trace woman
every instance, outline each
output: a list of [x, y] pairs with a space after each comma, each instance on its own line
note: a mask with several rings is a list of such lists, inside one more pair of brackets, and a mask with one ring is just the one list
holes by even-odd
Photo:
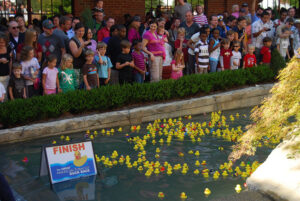
[[168, 41], [169, 39], [169, 42], [173, 48], [174, 50], [174, 42], [176, 41], [177, 37], [177, 32], [181, 22], [179, 18], [175, 18], [173, 21], [173, 24], [172, 24], [170, 29], [168, 30], [169, 34]]
[[247, 26], [247, 22], [245, 17], [239, 17], [237, 21], [237, 26], [233, 27], [232, 30], [235, 31], [234, 38], [235, 41], [239, 41], [241, 43], [241, 47], [240, 52], [247, 51], [247, 47], [245, 37], [245, 29]]
[[93, 34], [91, 29], [87, 27], [85, 29], [85, 33], [84, 37], [83, 37], [85, 41], [89, 42], [88, 47], [87, 45], [87, 49], [91, 49], [95, 54], [98, 54], [96, 49], [97, 45], [97, 43], [93, 38]]
[[9, 77], [11, 73], [12, 61], [12, 52], [8, 44], [8, 38], [4, 33], [0, 33], [0, 81], [3, 85], [6, 90], [8, 85], [9, 79]]
[[38, 36], [37, 31], [34, 29], [27, 29], [25, 33], [25, 38], [24, 43], [18, 45], [17, 50], [17, 54], [16, 54], [18, 62], [20, 60], [20, 56], [22, 48], [25, 46], [29, 46], [34, 48], [34, 57], [36, 57], [40, 64], [42, 57], [42, 46], [37, 42]]
[[83, 37], [85, 33], [85, 28], [83, 24], [81, 23], [77, 23], [75, 26], [75, 36], [71, 39], [69, 43], [69, 47], [71, 51], [71, 53], [74, 59], [73, 62], [73, 66], [76, 76], [77, 80], [76, 81], [79, 87], [82, 82], [81, 70], [85, 62], [85, 56], [84, 54], [86, 50], [86, 46], [91, 42], [87, 41], [84, 41]]
[[141, 38], [141, 37], [139, 33], [139, 29], [141, 25], [141, 20], [139, 16], [134, 16], [131, 23], [129, 27], [130, 27], [128, 33], [128, 39], [131, 43], [135, 40], [140, 40]]
[[148, 24], [150, 25], [150, 29], [143, 35], [143, 42], [142, 40], [143, 47], [143, 51], [150, 57], [150, 61], [149, 63], [151, 78], [151, 82], [157, 82], [161, 80], [162, 78], [162, 66], [165, 53], [164, 47], [156, 32], [157, 30], [158, 25], [156, 21], [152, 21]]
[[27, 29], [26, 28], [25, 21], [23, 16], [20, 16], [16, 17], [16, 20], [18, 24], [19, 28], [19, 32], [24, 34], [25, 33]]

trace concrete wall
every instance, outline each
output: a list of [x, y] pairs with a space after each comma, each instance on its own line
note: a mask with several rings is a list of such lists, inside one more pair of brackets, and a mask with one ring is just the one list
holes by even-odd
[[170, 118], [188, 115], [194, 115], [221, 110], [227, 110], [254, 106], [259, 104], [265, 97], [269, 95], [269, 90], [272, 88], [273, 84], [267, 84], [231, 91], [198, 98], [194, 98], [187, 100], [165, 103], [125, 110], [105, 113], [62, 120], [19, 127], [10, 129], [0, 130], [0, 144], [35, 139], [45, 137], [84, 131], [88, 129], [98, 129], [116, 127], [130, 125], [137, 125], [146, 122], [152, 121], [159, 118]]

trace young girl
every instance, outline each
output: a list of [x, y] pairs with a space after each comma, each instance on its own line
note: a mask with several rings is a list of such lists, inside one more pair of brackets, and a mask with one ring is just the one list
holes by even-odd
[[134, 52], [131, 53], [136, 68], [134, 71], [134, 76], [135, 82], [140, 83], [144, 83], [145, 75], [146, 72], [145, 59], [144, 55], [141, 50], [142, 50], [142, 41], [140, 40], [134, 40], [133, 42]]
[[212, 37], [209, 43], [209, 49], [210, 57], [209, 55], [210, 65], [210, 72], [216, 72], [219, 59], [220, 53], [220, 46], [221, 44], [219, 40], [219, 30], [216, 28], [212, 30]]
[[[182, 27], [178, 29], [177, 41], [176, 39], [175, 44], [175, 50], [182, 50], [182, 51], [184, 55], [184, 62], [187, 63], [188, 59], [188, 47], [187, 45], [188, 41], [189, 40], [185, 39], [185, 29]], [[193, 69], [188, 69], [188, 74], [191, 74], [195, 73], [194, 67]]]
[[42, 83], [44, 92], [44, 95], [56, 94], [56, 90], [58, 89], [58, 92], [61, 92], [60, 85], [59, 87], [58, 71], [56, 67], [57, 57], [54, 55], [49, 55], [47, 58], [46, 64], [47, 66], [43, 71], [42, 79]]
[[63, 93], [70, 92], [68, 91], [73, 91], [77, 88], [76, 84], [77, 84], [76, 80], [76, 76], [75, 72], [73, 68], [73, 57], [69, 54], [65, 54], [62, 58], [61, 67], [58, 69], [59, 73], [58, 72], [59, 83]]
[[184, 56], [183, 51], [178, 49], [175, 54], [174, 60], [171, 62], [172, 68], [171, 79], [177, 80], [178, 79], [183, 76], [182, 70], [183, 70], [184, 67], [185, 69]]
[[283, 28], [282, 31], [282, 37], [279, 37], [277, 40], [277, 48], [283, 58], [286, 59], [286, 55], [287, 56], [289, 60], [290, 58], [290, 57], [289, 53], [288, 48], [290, 44], [289, 35], [290, 37], [290, 29], [288, 28]]
[[20, 58], [22, 67], [22, 74], [26, 81], [26, 86], [27, 96], [25, 97], [31, 97], [38, 94], [38, 92], [39, 78], [38, 78], [40, 66], [38, 61], [37, 58], [34, 57], [34, 48], [30, 46], [24, 46], [22, 49]]

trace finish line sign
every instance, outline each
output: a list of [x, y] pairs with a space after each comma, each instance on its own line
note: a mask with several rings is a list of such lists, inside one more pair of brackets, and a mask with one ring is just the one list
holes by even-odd
[[46, 147], [43, 149], [42, 158], [41, 164], [40, 175], [41, 176], [47, 175], [49, 171], [50, 176], [50, 180], [52, 184], [87, 176], [96, 175], [97, 171], [92, 144], [91, 140], [86, 142], [82, 142], [76, 143], [57, 146]]

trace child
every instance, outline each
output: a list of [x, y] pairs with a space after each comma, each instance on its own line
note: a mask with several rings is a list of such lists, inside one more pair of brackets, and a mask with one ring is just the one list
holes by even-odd
[[199, 5], [197, 5], [196, 8], [197, 16], [196, 14], [193, 18], [193, 21], [199, 25], [199, 27], [201, 27], [207, 24], [208, 24], [207, 17], [205, 16], [203, 10], [204, 12], [203, 6]]
[[91, 50], [87, 50], [85, 53], [85, 57], [86, 61], [83, 67], [82, 71], [84, 84], [85, 84], [85, 88], [86, 90], [90, 90], [94, 88], [98, 88], [100, 84], [99, 82], [99, 78], [96, 65], [93, 64], [94, 56], [94, 52]]
[[231, 60], [231, 70], [236, 70], [238, 69], [240, 65], [240, 61], [242, 57], [240, 51], [239, 52], [240, 46], [240, 42], [238, 41], [234, 41], [233, 46], [233, 48]]
[[[188, 47], [187, 45], [188, 41], [189, 40], [185, 39], [185, 30], [182, 26], [181, 28], [179, 28], [177, 32], [178, 32], [177, 35], [177, 40], [175, 40], [175, 45], [174, 43], [175, 49], [175, 50], [179, 49], [182, 50], [182, 51], [184, 55], [184, 62], [186, 63], [188, 60]], [[191, 72], [189, 74], [193, 73], [195, 72]]]
[[25, 80], [21, 74], [22, 70], [22, 65], [19, 63], [14, 63], [13, 66], [13, 74], [10, 79], [9, 82], [8, 88], [9, 96], [10, 100], [13, 100], [17, 98], [26, 98], [26, 87]]
[[222, 47], [220, 55], [220, 57], [221, 71], [228, 70], [230, 70], [231, 65], [230, 64], [231, 57], [233, 56], [232, 51], [230, 48], [230, 40], [225, 38], [226, 39], [223, 39], [221, 43]]
[[111, 68], [113, 67], [110, 58], [107, 56], [105, 56], [107, 45], [103, 42], [99, 42], [97, 45], [97, 49], [98, 55], [95, 55], [94, 61], [95, 61], [98, 71], [99, 81], [100, 86], [104, 86], [108, 84], [111, 76]]
[[39, 80], [38, 78], [40, 66], [38, 61], [37, 58], [34, 57], [34, 51], [33, 47], [29, 46], [24, 46], [21, 51], [21, 57], [20, 57], [22, 68], [22, 74], [24, 77], [26, 81], [26, 90], [27, 94], [26, 97], [31, 97], [38, 94], [38, 86]]
[[135, 40], [133, 43], [134, 50], [131, 55], [133, 55], [132, 56], [134, 63], [138, 70], [135, 70], [134, 72], [134, 76], [135, 82], [140, 83], [144, 83], [145, 75], [146, 71], [145, 60], [144, 54], [141, 52], [142, 48], [142, 41], [140, 40]]
[[256, 57], [254, 53], [255, 49], [255, 46], [251, 44], [249, 44], [248, 47], [248, 54], [245, 55], [243, 59], [244, 63], [243, 61], [243, 69], [248, 68], [250, 68], [254, 66], [258, 66], [257, 65]]
[[73, 68], [73, 57], [69, 54], [64, 54], [64, 56], [62, 58], [61, 65], [59, 69], [58, 70], [58, 75], [60, 87], [61, 88], [63, 93], [69, 92], [70, 91], [74, 91], [77, 87], [76, 76], [75, 72]]
[[122, 52], [118, 57], [116, 64], [116, 68], [119, 69], [119, 83], [122, 84], [128, 83], [132, 83], [133, 79], [133, 70], [135, 67], [135, 66], [134, 62], [130, 53], [131, 44], [130, 42], [126, 40], [122, 40], [121, 43]]
[[209, 69], [209, 55], [207, 39], [208, 36], [206, 30], [205, 32], [205, 28], [201, 28], [200, 33], [200, 39], [196, 45], [194, 50], [196, 57], [196, 64], [198, 73], [203, 74], [203, 73], [207, 73]]
[[216, 72], [218, 64], [220, 53], [220, 44], [221, 46], [219, 39], [219, 30], [216, 28], [215, 27], [212, 31], [212, 37], [209, 43], [209, 50], [210, 56], [209, 55], [210, 68], [210, 72]]
[[261, 50], [260, 53], [262, 57], [262, 61], [259, 63], [262, 64], [270, 65], [271, 61], [271, 51], [272, 39], [269, 37], [265, 37], [263, 40], [263, 45], [264, 45]]
[[6, 91], [5, 90], [4, 86], [0, 81], [0, 103], [4, 102], [5, 98]]
[[233, 30], [229, 30], [228, 32], [227, 30], [226, 36], [227, 40], [228, 38], [230, 42], [230, 48], [232, 51], [233, 47], [233, 43], [235, 35], [234, 36], [235, 32]]
[[286, 56], [287, 56], [289, 60], [290, 58], [290, 56], [288, 48], [290, 44], [289, 38], [290, 34], [290, 29], [288, 28], [283, 28], [282, 31], [282, 37], [278, 37], [277, 42], [277, 48], [281, 55], [285, 60]]
[[47, 58], [46, 63], [47, 67], [43, 70], [42, 79], [42, 83], [44, 92], [43, 94], [45, 95], [56, 94], [58, 88], [58, 92], [61, 92], [60, 85], [59, 87], [58, 71], [56, 67], [57, 58], [56, 56], [52, 54], [52, 55], [50, 54]]
[[178, 79], [183, 76], [182, 70], [184, 69], [182, 68], [185, 68], [184, 58], [184, 54], [183, 54], [182, 50], [178, 49], [175, 54], [174, 60], [171, 62], [172, 68], [171, 79], [177, 80]]

